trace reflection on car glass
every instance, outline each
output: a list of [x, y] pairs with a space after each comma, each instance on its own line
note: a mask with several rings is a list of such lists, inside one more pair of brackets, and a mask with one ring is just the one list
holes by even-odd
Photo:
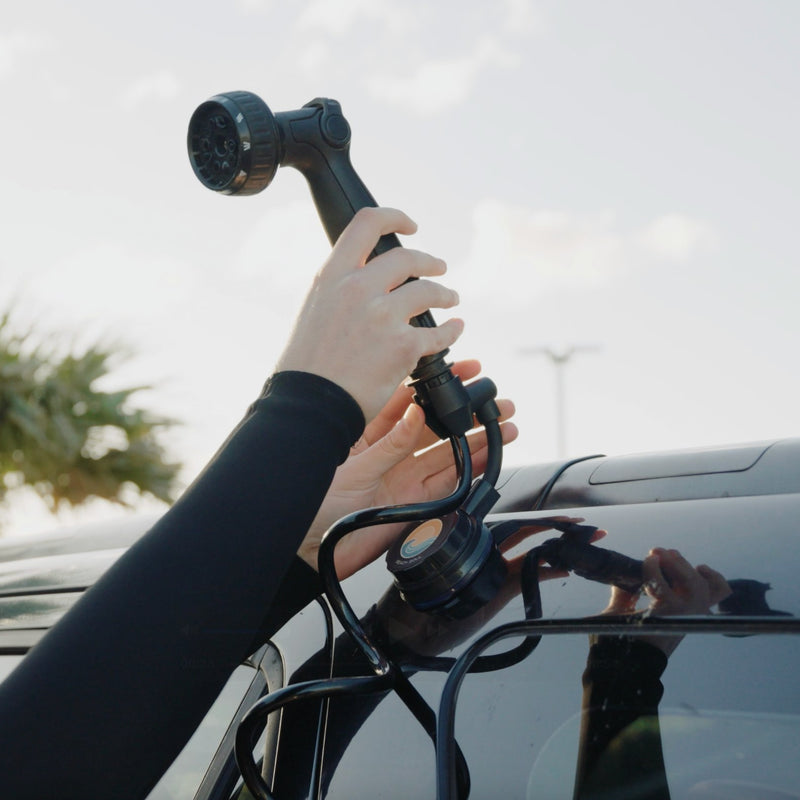
[[[491, 533], [502, 545], [523, 543], [530, 535], [554, 528], [561, 534], [527, 550], [491, 598], [472, 614], [428, 613], [411, 607], [396, 584], [358, 622], [372, 643], [407, 681], [417, 673], [439, 671], [448, 673], [447, 685], [465, 661], [447, 654], [480, 633], [509, 600], [521, 594], [527, 620], [534, 624], [514, 647], [487, 655], [478, 654], [463, 672], [500, 671], [523, 661], [532, 653], [548, 623], [558, 623], [558, 619], [542, 619], [541, 581], [571, 575], [609, 586], [611, 594], [606, 607], [593, 616], [570, 620], [576, 631], [595, 632], [584, 657], [583, 711], [571, 773], [571, 789], [578, 800], [591, 800], [624, 792], [626, 797], [656, 800], [671, 798], [670, 773], [666, 764], [659, 706], [664, 690], [661, 680], [674, 650], [696, 622], [708, 619], [721, 632], [757, 630], [734, 623], [732, 617], [785, 616], [768, 608], [765, 595], [771, 585], [754, 579], [727, 580], [710, 566], [692, 566], [678, 550], [654, 546], [643, 560], [595, 544], [606, 534], [601, 528], [573, 518], [557, 517], [501, 522]], [[320, 774], [323, 797], [363, 726], [393, 690], [417, 719], [434, 719], [435, 711], [418, 695], [387, 684], [356, 696], [341, 692], [330, 700], [324, 759], [315, 755], [317, 704], [296, 703], [284, 705], [275, 797], [306, 796], [310, 774]], [[463, 796], [470, 781], [468, 764], [454, 735], [440, 727], [436, 741], [452, 743], [454, 770], [447, 766], [451, 757], [437, 745], [437, 772], [441, 786], [461, 785], [461, 790], [440, 792], [440, 797]], [[334, 643], [334, 677], [361, 680], [370, 672], [365, 656], [345, 631]], [[307, 661], [292, 677], [290, 684], [330, 680], [330, 653], [326, 648]], [[454, 722], [458, 687], [438, 709], [438, 725]], [[652, 624], [676, 616], [678, 624]], [[492, 634], [489, 630], [469, 650]], [[648, 608], [639, 607], [646, 598]]]

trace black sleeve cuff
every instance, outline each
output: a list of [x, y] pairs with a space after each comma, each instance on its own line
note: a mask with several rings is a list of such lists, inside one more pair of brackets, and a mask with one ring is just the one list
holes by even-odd
[[339, 463], [343, 463], [349, 454], [349, 450], [362, 434], [365, 426], [365, 419], [361, 408], [351, 395], [335, 383], [315, 374], [297, 371], [286, 371], [276, 373], [267, 380], [260, 398], [250, 407], [253, 411], [263, 399], [282, 400], [295, 406], [307, 398], [310, 408], [318, 408], [321, 400], [330, 424], [333, 425], [339, 442]]

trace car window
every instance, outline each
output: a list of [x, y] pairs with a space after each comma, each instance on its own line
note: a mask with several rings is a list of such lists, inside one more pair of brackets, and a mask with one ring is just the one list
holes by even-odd
[[[147, 800], [179, 800], [191, 798], [198, 800], [226, 800], [231, 797], [240, 779], [234, 756], [234, 743], [240, 720], [262, 696], [284, 685], [284, 666], [280, 653], [269, 641], [234, 671], [220, 695], [185, 748], [149, 796]], [[256, 759], [272, 748], [270, 744], [276, 737], [280, 718], [274, 717], [256, 739], [253, 751]]]
[[[757, 800], [797, 798], [800, 718], [796, 715], [718, 712], [713, 709], [661, 709], [658, 716], [669, 790], [672, 800]], [[573, 784], [581, 721], [580, 716], [575, 716], [563, 724], [542, 747], [531, 768], [525, 794], [525, 799], [573, 800]], [[629, 738], [636, 734], [631, 730]]]
[[[796, 798], [800, 780], [800, 636], [773, 634], [732, 635], [689, 632], [670, 656], [663, 674], [649, 682], [664, 688], [654, 713], [641, 712], [613, 738], [615, 748], [650, 751], [656, 742], [671, 798]], [[532, 654], [504, 668], [466, 676], [456, 706], [455, 735], [468, 764], [471, 782], [470, 798], [571, 798], [575, 789], [582, 730], [588, 711], [584, 707], [584, 676], [590, 664], [590, 637], [587, 633], [546, 634]], [[563, 510], [609, 531], [601, 545], [640, 559], [654, 546], [680, 549], [694, 564], [709, 564], [731, 579], [748, 581], [758, 590], [751, 616], [799, 615], [800, 599], [796, 577], [800, 548], [796, 530], [800, 499], [789, 496], [768, 498], [722, 498], [718, 500]], [[436, 795], [434, 749], [430, 739], [396, 693], [331, 700], [322, 781], [327, 797], [392, 796], [398, 786], [405, 798]], [[437, 713], [446, 676], [435, 659], [457, 657], [468, 643], [430, 614], [417, 625], [398, 614], [403, 603], [395, 604], [382, 622], [382, 640], [397, 638], [401, 645], [395, 652], [422, 698]], [[573, 576], [541, 583], [543, 618], [554, 621], [598, 615], [609, 601], [609, 586]], [[279, 798], [306, 797], [295, 775], [307, 773], [308, 763], [297, 754], [311, 752], [311, 711], [303, 712], [298, 708], [285, 708], [281, 737], [286, 749], [278, 764]], [[364, 620], [381, 611], [391, 577], [378, 565], [351, 580], [348, 596], [363, 603], [357, 611]], [[345, 632], [337, 640], [337, 674], [364, 674], [368, 671], [356, 656]], [[491, 620], [491, 626], [523, 618], [521, 598], [516, 597]], [[295, 680], [322, 675], [327, 661], [319, 653], [296, 672]], [[492, 654], [514, 647], [519, 639], [493, 645]], [[629, 666], [639, 667], [639, 652]]]
[[255, 670], [251, 667], [242, 665], [235, 670], [225, 687], [189, 742], [153, 790], [148, 796], [148, 800], [187, 800], [193, 798], [218, 747], [228, 726], [232, 719], [255, 674]]
[[22, 655], [2, 655], [0, 658], [0, 684], [4, 680], [22, 659]]

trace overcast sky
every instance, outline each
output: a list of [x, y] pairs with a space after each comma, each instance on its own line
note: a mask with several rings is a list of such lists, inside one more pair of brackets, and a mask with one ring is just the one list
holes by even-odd
[[[557, 454], [554, 368], [544, 355], [522, 354], [522, 349], [584, 347], [565, 366], [567, 455], [610, 454], [752, 441], [797, 435], [800, 172], [800, 4], [794, 0], [555, 1], [315, 0], [288, 3], [275, 0], [139, 0], [125, 4], [95, 0], [34, 0], [5, 7], [0, 18], [0, 82], [5, 108], [2, 130], [0, 306], [15, 302], [18, 318], [83, 343], [119, 339], [137, 352], [114, 378], [120, 383], [154, 383], [138, 403], [184, 421], [168, 440], [189, 481], [234, 425], [271, 370], [309, 281], [329, 250], [303, 177], [285, 168], [261, 196], [228, 198], [203, 189], [190, 169], [184, 139], [193, 108], [215, 93], [242, 89], [258, 93], [274, 111], [295, 109], [318, 95], [338, 99], [353, 130], [352, 163], [379, 202], [405, 209], [421, 226], [412, 243], [447, 259], [467, 327], [452, 356], [480, 358], [502, 394], [516, 400], [521, 437], [506, 453], [506, 464], [553, 460]], [[33, 501], [23, 501], [5, 518], [12, 533], [53, 526]]]

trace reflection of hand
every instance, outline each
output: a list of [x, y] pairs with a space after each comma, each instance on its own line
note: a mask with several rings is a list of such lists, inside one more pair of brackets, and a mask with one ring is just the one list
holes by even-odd
[[[325, 532], [335, 521], [348, 514], [369, 507], [423, 502], [444, 497], [455, 488], [456, 470], [450, 443], [439, 441], [425, 426], [423, 411], [412, 401], [413, 390], [403, 385], [395, 393], [383, 409], [368, 426], [347, 460], [337, 471], [332, 484], [312, 525], [298, 552], [299, 556], [316, 569], [319, 546]], [[335, 553], [337, 575], [343, 579], [380, 556], [390, 545], [404, 525], [389, 524], [355, 531], [338, 543]], [[481, 474], [487, 464], [487, 447], [485, 430], [481, 429], [468, 436], [475, 476]], [[480, 362], [473, 360], [456, 362], [452, 371], [465, 381], [480, 373]], [[513, 441], [519, 432], [513, 423], [502, 422], [501, 427], [504, 444]], [[503, 421], [514, 414], [513, 402], [506, 400], [497, 400]]]
[[[400, 211], [384, 208], [364, 208], [359, 211], [338, 239], [329, 258], [314, 281], [287, 345], [278, 363], [278, 370], [297, 370], [317, 374], [336, 383], [348, 392], [361, 407], [367, 422], [371, 421], [387, 401], [396, 387], [412, 370], [421, 356], [436, 353], [452, 345], [461, 333], [462, 321], [453, 319], [435, 327], [411, 327], [409, 319], [431, 308], [449, 308], [458, 303], [457, 293], [428, 278], [444, 275], [447, 265], [441, 260], [423, 252], [397, 247], [366, 262], [380, 236], [389, 233], [413, 234], [416, 224]], [[406, 283], [411, 276], [422, 279]]]
[[[710, 612], [712, 606], [731, 594], [730, 586], [721, 574], [706, 565], [701, 565], [695, 568], [676, 550], [653, 548], [643, 562], [643, 588], [650, 601], [650, 613], [664, 616], [706, 614]], [[603, 614], [628, 614], [635, 612], [638, 596], [612, 586], [611, 599]], [[676, 648], [682, 637], [656, 635], [641, 638], [658, 647], [668, 655]]]
[[676, 550], [666, 550], [655, 547], [644, 561], [643, 570], [645, 591], [652, 599], [651, 607], [654, 613], [664, 615], [708, 614], [712, 606], [731, 594], [730, 586], [721, 574], [706, 565], [701, 565], [695, 568]]

